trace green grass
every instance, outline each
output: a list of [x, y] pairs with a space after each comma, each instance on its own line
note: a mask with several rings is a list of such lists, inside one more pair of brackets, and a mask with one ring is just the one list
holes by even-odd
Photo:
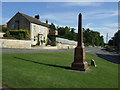
[[[11, 88], [117, 88], [118, 86], [118, 65], [107, 61], [96, 56], [88, 53], [87, 52], [86, 59], [90, 65], [90, 62], [91, 58], [95, 60], [97, 65], [97, 67], [95, 67], [89, 66], [92, 71], [90, 72], [84, 72], [69, 70], [59, 67], [50, 66], [47, 64], [61, 66], [65, 66], [70, 67], [72, 62], [73, 62], [73, 52], [60, 52], [56, 53], [36, 53], [10, 54], [3, 54], [2, 60], [3, 64], [3, 85], [4, 85]], [[32, 61], [36, 61], [37, 62], [32, 62]]]

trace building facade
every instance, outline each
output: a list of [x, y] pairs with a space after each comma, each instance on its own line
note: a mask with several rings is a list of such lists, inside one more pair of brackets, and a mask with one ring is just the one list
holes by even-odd
[[19, 30], [20, 29], [29, 30], [30, 34], [31, 43], [32, 45], [36, 45], [38, 42], [40, 45], [45, 44], [45, 43], [47, 39], [47, 35], [49, 34], [50, 28], [49, 29], [50, 25], [49, 25], [47, 20], [46, 23], [44, 23], [40, 21], [39, 20], [39, 15], [37, 15], [34, 17], [29, 16], [25, 14], [18, 12], [19, 13], [15, 13], [17, 14], [11, 18], [8, 22], [7, 24], [8, 28], [8, 29], [13, 30]]

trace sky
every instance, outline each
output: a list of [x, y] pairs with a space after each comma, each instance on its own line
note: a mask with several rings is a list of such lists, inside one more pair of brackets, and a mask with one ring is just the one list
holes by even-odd
[[104, 36], [104, 41], [106, 41], [106, 36], [108, 32], [109, 39], [114, 36], [115, 32], [117, 32], [118, 28], [118, 2], [2, 2], [2, 24], [6, 24], [17, 12], [20, 12], [34, 17], [37, 14], [41, 15], [40, 16], [40, 21], [45, 22], [46, 18], [47, 19], [49, 23], [54, 23], [55, 25], [64, 26], [68, 26], [72, 28], [75, 28], [77, 33], [78, 23], [78, 17], [79, 13], [82, 13], [83, 24], [83, 28], [88, 29], [86, 28], [90, 28], [92, 30], [100, 32], [100, 34]]

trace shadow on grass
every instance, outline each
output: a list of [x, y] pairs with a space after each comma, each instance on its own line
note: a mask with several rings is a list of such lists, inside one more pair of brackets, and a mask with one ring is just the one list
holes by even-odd
[[43, 65], [55, 67], [66, 69], [71, 70], [71, 67], [61, 66], [57, 65], [47, 64], [35, 61], [30, 60], [17, 57], [13, 57], [20, 60], [21, 60], [30, 62]]
[[112, 55], [102, 54], [96, 53], [97, 56], [104, 59], [113, 63], [120, 64], [120, 56], [118, 55]]

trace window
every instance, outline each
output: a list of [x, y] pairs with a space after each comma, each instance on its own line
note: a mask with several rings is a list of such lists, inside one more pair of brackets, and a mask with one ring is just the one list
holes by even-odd
[[44, 39], [45, 41], [45, 36]]
[[38, 26], [38, 30], [40, 33], [40, 26]]
[[36, 40], [36, 36], [34, 36], [34, 42]]
[[36, 30], [36, 26], [34, 24], [34, 32]]

